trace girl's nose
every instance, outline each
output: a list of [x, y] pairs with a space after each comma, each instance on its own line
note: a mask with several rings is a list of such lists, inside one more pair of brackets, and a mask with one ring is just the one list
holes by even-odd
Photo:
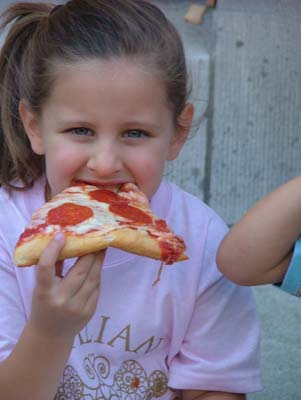
[[119, 155], [118, 146], [113, 144], [102, 143], [93, 146], [93, 151], [88, 160], [87, 165], [88, 168], [95, 173], [100, 177], [107, 177], [117, 174], [121, 169], [122, 162]]

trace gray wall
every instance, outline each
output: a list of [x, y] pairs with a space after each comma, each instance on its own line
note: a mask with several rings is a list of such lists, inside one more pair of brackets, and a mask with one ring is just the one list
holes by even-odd
[[287, 180], [299, 174], [301, 163], [301, 140], [299, 134], [301, 127], [300, 111], [301, 107], [301, 51], [299, 41], [301, 37], [301, 4], [299, 0], [265, 1], [219, 0], [217, 9], [207, 12], [203, 25], [193, 25], [183, 21], [183, 17], [191, 2], [185, 1], [156, 1], [172, 19], [178, 27], [184, 39], [193, 83], [193, 99], [197, 106], [197, 120], [208, 105], [209, 109], [199, 126], [196, 135], [185, 148], [181, 158], [167, 170], [170, 177], [186, 189], [204, 199], [231, 225], [259, 198]]

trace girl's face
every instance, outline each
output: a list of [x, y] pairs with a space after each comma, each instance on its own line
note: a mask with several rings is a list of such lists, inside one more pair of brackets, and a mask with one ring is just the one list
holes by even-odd
[[59, 69], [52, 92], [43, 108], [41, 116], [37, 118], [28, 108], [25, 102], [20, 103], [20, 114], [34, 152], [45, 156], [47, 178], [52, 196], [79, 180], [98, 185], [110, 185], [133, 181], [150, 198], [157, 189], [162, 177], [165, 160], [172, 160], [177, 156], [186, 139], [192, 116], [192, 106], [188, 105], [181, 116], [185, 121], [185, 128], [176, 128], [171, 110], [167, 102], [164, 85], [146, 67], [126, 59], [115, 59], [108, 61], [87, 61]]

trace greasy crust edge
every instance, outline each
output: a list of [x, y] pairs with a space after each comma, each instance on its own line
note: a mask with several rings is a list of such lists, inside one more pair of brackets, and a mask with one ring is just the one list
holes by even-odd
[[[110, 246], [118, 248], [134, 254], [161, 260], [161, 249], [158, 243], [154, 238], [150, 237], [146, 231], [135, 229], [125, 228], [110, 232], [105, 235], [93, 232], [82, 236], [66, 236], [65, 244], [58, 256], [58, 260], [62, 260], [68, 258], [78, 257], [87, 254], [99, 251]], [[29, 266], [37, 264], [43, 251], [51, 240], [54, 235], [44, 235], [37, 235], [34, 239], [27, 241], [16, 247], [14, 255], [14, 264], [21, 267]], [[185, 254], [181, 254], [175, 262], [186, 260], [188, 258]]]

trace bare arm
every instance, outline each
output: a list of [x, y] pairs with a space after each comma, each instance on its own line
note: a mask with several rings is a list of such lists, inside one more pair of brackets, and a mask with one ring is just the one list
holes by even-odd
[[220, 392], [205, 391], [193, 390], [185, 390], [183, 391], [182, 392], [182, 399], [185, 400], [245, 400], [245, 395], [243, 394], [232, 393]]
[[0, 390], [4, 398], [12, 400], [17, 400], [22, 398], [36, 400], [41, 399], [50, 400], [54, 398], [60, 378], [72, 347], [73, 338], [60, 338], [46, 337], [37, 333], [32, 327], [27, 326], [24, 331], [12, 354], [4, 361], [0, 365]]
[[217, 263], [220, 270], [231, 280], [241, 285], [255, 285], [269, 283], [276, 283], [282, 280], [286, 272], [291, 259], [294, 244], [301, 232], [301, 177], [297, 177], [274, 191], [255, 204], [230, 230], [223, 241], [218, 251], [217, 258]]
[[64, 279], [60, 279], [55, 276], [55, 264], [59, 251], [63, 244], [63, 239], [52, 241], [42, 256], [37, 271], [37, 283], [34, 293], [30, 318], [19, 340], [10, 356], [0, 364], [0, 388], [1, 398], [12, 400], [26, 399], [35, 400], [53, 400], [63, 371], [72, 348], [74, 337], [86, 324], [93, 314], [96, 306], [99, 292], [100, 269], [102, 264], [103, 254], [92, 254], [80, 258], [76, 264]]

